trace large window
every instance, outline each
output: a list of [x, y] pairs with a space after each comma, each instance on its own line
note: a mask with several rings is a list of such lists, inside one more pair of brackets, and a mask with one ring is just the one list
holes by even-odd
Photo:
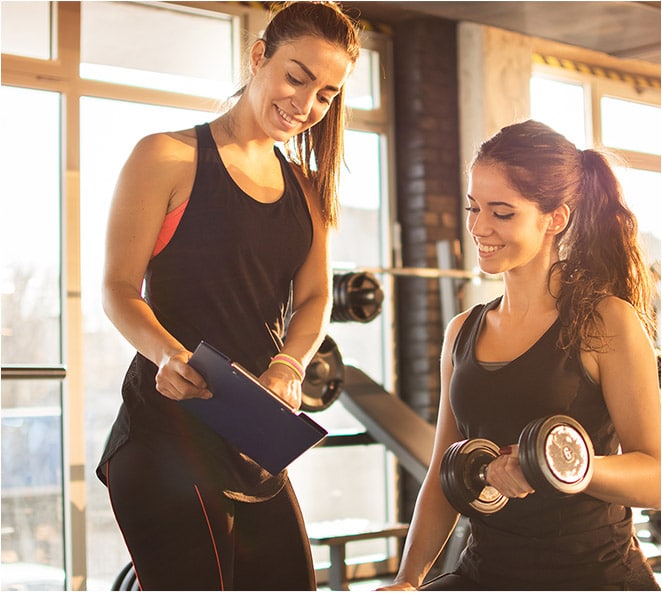
[[[2, 193], [2, 365], [2, 589], [107, 589], [129, 556], [110, 508], [107, 492], [95, 475], [95, 466], [119, 406], [121, 382], [134, 352], [102, 313], [100, 295], [104, 237], [110, 199], [120, 168], [138, 139], [152, 132], [185, 128], [215, 118], [222, 101], [240, 85], [244, 45], [264, 28], [267, 12], [235, 3], [208, 3], [223, 13], [164, 2], [2, 3], [3, 98], [1, 149], [3, 158]], [[386, 43], [377, 35], [366, 35], [360, 61], [348, 87], [348, 103], [354, 110], [346, 142], [348, 165], [341, 178], [342, 227], [332, 240], [336, 267], [345, 270], [347, 265], [378, 267], [388, 266], [389, 243], [387, 95], [382, 81]], [[395, 517], [394, 461], [381, 444], [367, 444], [354, 447], [321, 447], [310, 452], [290, 468], [307, 522], [349, 519], [383, 520]], [[361, 367], [378, 382], [392, 385], [392, 313], [386, 304], [382, 315], [370, 324], [334, 323], [329, 329], [347, 362]], [[365, 430], [338, 402], [314, 418], [332, 433], [355, 433]], [[348, 560], [367, 558], [376, 565], [396, 552], [387, 542], [371, 541], [348, 548]], [[328, 561], [326, 549], [313, 549], [317, 568], [323, 568]], [[36, 378], [26, 371], [42, 372]]]
[[[105, 229], [112, 192], [121, 168], [136, 142], [145, 135], [167, 129], [185, 129], [209, 118], [209, 113], [91, 97], [82, 97], [80, 107], [81, 135], [81, 221], [83, 316], [85, 403], [87, 511], [87, 563], [89, 576], [101, 582], [111, 583], [119, 568], [128, 561], [128, 555], [109, 505], [106, 489], [95, 476], [95, 465], [103, 448], [108, 431], [118, 411], [122, 379], [130, 361], [135, 352], [105, 316], [102, 309], [100, 292]], [[106, 122], [104, 134], [98, 134], [98, 122]]]
[[[625, 201], [637, 217], [641, 243], [645, 250], [652, 273], [657, 279], [659, 288], [662, 230], [659, 222], [662, 218], [662, 176], [660, 172], [662, 125], [659, 88], [633, 87], [631, 82], [584, 75], [555, 68], [538, 66], [531, 80], [531, 116], [546, 123], [567, 137], [581, 148], [595, 146], [604, 148], [613, 155], [615, 170], [623, 189]], [[657, 347], [660, 348], [660, 332], [658, 327]], [[654, 306], [660, 311], [659, 296]]]
[[213, 18], [208, 14], [177, 11], [160, 3], [102, 2], [95, 1], [82, 3], [81, 38], [81, 58], [80, 71], [83, 78], [172, 91], [209, 97], [230, 97], [238, 80], [239, 60], [238, 19], [227, 15], [218, 15]]
[[34, 588], [60, 589], [64, 586], [63, 455], [62, 348], [62, 333], [60, 197], [60, 97], [58, 93], [2, 86], [0, 161], [3, 165], [0, 187], [2, 214], [0, 218], [0, 252], [2, 256], [2, 365], [3, 369], [1, 423], [1, 475], [2, 573], [1, 588], [5, 590], [17, 584]]

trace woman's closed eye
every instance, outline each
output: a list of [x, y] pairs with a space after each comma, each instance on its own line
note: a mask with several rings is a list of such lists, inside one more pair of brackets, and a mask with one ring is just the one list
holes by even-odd
[[[514, 212], [506, 213], [493, 212], [492, 215], [496, 218], [500, 220], [509, 220], [513, 218], [515, 214]], [[471, 214], [477, 214], [480, 212], [480, 208], [471, 206], [468, 206], [464, 209]]]
[[505, 214], [494, 212], [493, 215], [496, 218], [500, 220], [508, 220], [512, 219], [515, 215], [515, 213], [509, 213]]
[[286, 76], [288, 81], [289, 82], [293, 85], [297, 86], [301, 86], [303, 83], [302, 81], [296, 78], [292, 75], [288, 72]]
[[[305, 84], [304, 82], [298, 79], [289, 73], [287, 73], [286, 77], [289, 83], [296, 87], [301, 86]], [[317, 97], [318, 102], [325, 105], [330, 105], [334, 97], [328, 97], [324, 95], [318, 94]]]

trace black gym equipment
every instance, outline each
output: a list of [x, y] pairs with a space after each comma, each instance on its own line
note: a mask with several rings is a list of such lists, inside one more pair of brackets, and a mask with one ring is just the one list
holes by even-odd
[[486, 466], [499, 455], [499, 447], [489, 440], [476, 438], [458, 442], [450, 446], [445, 453], [442, 461], [440, 474], [442, 487], [447, 498], [451, 505], [462, 514], [469, 516], [477, 513], [482, 514], [491, 514], [503, 508], [508, 501], [500, 492], [486, 483], [482, 475]]
[[[518, 458], [524, 475], [536, 492], [548, 493], [575, 494], [581, 492], [589, 485], [593, 472], [594, 451], [590, 438], [580, 423], [567, 415], [554, 415], [535, 420], [526, 425], [519, 437], [519, 451]], [[443, 457], [440, 470], [441, 485], [448, 500], [455, 509], [466, 516], [487, 515], [500, 511], [510, 500], [489, 484], [485, 477], [487, 465], [499, 455], [499, 446], [486, 439], [469, 439], [455, 443], [448, 448]]]
[[[365, 272], [350, 272], [333, 276], [333, 301], [331, 321], [342, 322], [353, 321], [363, 323], [367, 323], [375, 319], [380, 313], [384, 295], [379, 282], [372, 274]], [[315, 412], [327, 409], [340, 395], [343, 389], [345, 369], [341, 355], [337, 345], [328, 334], [308, 366], [302, 385], [302, 411]]]
[[339, 400], [365, 427], [368, 434], [376, 441], [382, 444], [394, 454], [403, 468], [422, 483], [430, 463], [434, 441], [435, 429], [433, 425], [427, 422], [403, 401], [391, 394], [362, 371], [348, 364], [345, 368], [345, 387]]
[[335, 341], [327, 335], [322, 344], [307, 367], [302, 387], [302, 400], [301, 407], [303, 411], [310, 412], [322, 411], [330, 406], [340, 395], [344, 386], [345, 368], [341, 354]]
[[111, 591], [139, 591], [140, 589], [135, 570], [132, 563], [128, 562], [119, 572], [111, 586]]
[[373, 320], [380, 314], [384, 295], [380, 284], [375, 276], [367, 272], [351, 272], [343, 274], [333, 275], [333, 304], [330, 321], [343, 322], [351, 321], [363, 323], [367, 323]]

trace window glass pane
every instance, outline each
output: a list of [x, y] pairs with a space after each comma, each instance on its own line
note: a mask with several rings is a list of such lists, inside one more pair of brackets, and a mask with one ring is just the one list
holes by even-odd
[[[296, 461], [289, 472], [300, 494], [306, 520], [314, 522], [341, 519], [368, 519], [378, 522], [394, 518], [394, 501], [388, 499], [389, 493], [395, 493], [390, 469], [393, 458], [382, 445], [317, 448]], [[346, 134], [346, 168], [342, 168], [340, 189], [341, 221], [331, 240], [335, 274], [342, 274], [360, 267], [380, 267], [382, 263], [382, 246], [384, 242], [382, 169], [381, 165], [382, 143], [380, 134], [348, 130]], [[384, 312], [370, 323], [333, 322], [327, 330], [340, 349], [344, 363], [359, 368], [380, 384], [386, 384], [385, 350], [390, 344], [390, 334]], [[315, 414], [315, 419], [332, 432], [364, 432], [364, 426], [346, 410], [339, 400], [327, 409]], [[393, 554], [385, 540], [371, 540], [347, 547], [348, 559], [370, 556], [376, 560]], [[328, 561], [328, 549], [312, 549], [318, 568]], [[385, 294], [389, 287], [382, 283]]]
[[[307, 523], [314, 523], [339, 520], [349, 520], [383, 522], [389, 515], [389, 507], [393, 505], [388, 493], [394, 493], [393, 489], [386, 486], [386, 457], [383, 445], [357, 445], [346, 447], [320, 447], [312, 449], [292, 463], [287, 470], [300, 502], [303, 514]], [[389, 556], [388, 542], [383, 540], [367, 540], [359, 544], [346, 547], [347, 557], [350, 562], [358, 557], [370, 556], [371, 561], [383, 560]], [[312, 547], [315, 568], [322, 568], [330, 562], [328, 546]], [[335, 402], [327, 411], [332, 410], [339, 403]], [[319, 422], [319, 416], [315, 413], [314, 419]]]
[[[657, 285], [656, 310], [658, 314], [658, 322], [660, 322], [660, 276], [662, 249], [662, 227], [659, 223], [662, 219], [662, 174], [656, 172], [626, 168], [617, 168], [616, 172], [623, 189], [624, 197], [628, 205], [637, 217], [641, 242], [643, 247], [647, 254], [648, 262], [657, 275]], [[662, 337], [658, 331], [657, 344], [659, 348], [662, 344]]]
[[2, 380], [1, 441], [1, 503], [0, 508], [2, 531], [0, 582], [0, 590], [64, 590], [64, 580], [61, 391], [59, 381], [22, 381]]
[[20, 2], [0, 2], [0, 16], [1, 32], [0, 36], [2, 53], [47, 60], [51, 58], [51, 13], [50, 2], [42, 1], [22, 1]]
[[[85, 358], [84, 363], [86, 430], [87, 537], [88, 577], [109, 590], [112, 581], [129, 557], [109, 504], [107, 492], [95, 475], [96, 464], [121, 401], [121, 384], [130, 361], [135, 352], [106, 317], [101, 307], [101, 278], [105, 230], [111, 198], [120, 170], [137, 141], [147, 134], [172, 129], [184, 129], [214, 118], [213, 114], [158, 106], [84, 97], [81, 101], [81, 237], [82, 295]], [[101, 136], [98, 132], [98, 121], [112, 122]]]
[[588, 148], [586, 130], [584, 89], [582, 84], [549, 79], [541, 76], [534, 75], [531, 79], [530, 85], [531, 103], [531, 118], [548, 125], [558, 132], [562, 134], [581, 149]]
[[210, 16], [130, 2], [83, 2], [81, 30], [81, 77], [86, 78], [223, 99], [234, 93], [238, 77], [237, 42], [232, 18], [224, 15]]
[[[346, 136], [346, 156], [347, 168], [342, 170], [340, 190], [341, 214], [340, 224], [332, 239], [332, 252], [336, 273], [342, 273], [343, 269], [354, 269], [362, 267], [374, 268], [382, 266], [382, 248], [383, 242], [381, 198], [381, 143], [379, 134], [354, 131], [347, 131]], [[384, 353], [382, 349], [387, 334], [382, 326], [382, 316], [367, 324], [350, 323], [332, 323], [329, 333], [338, 344], [344, 359], [359, 367], [379, 382], [383, 382], [384, 368]], [[366, 348], [364, 344], [374, 344], [374, 348]]]
[[380, 55], [377, 51], [365, 49], [361, 49], [359, 58], [351, 75], [347, 82], [347, 89], [346, 102], [349, 107], [364, 110], [371, 110], [380, 108]]
[[601, 101], [602, 121], [602, 143], [607, 146], [652, 154], [661, 154], [662, 122], [660, 107], [611, 97], [602, 97]]
[[60, 99], [57, 93], [3, 86], [0, 90], [1, 107], [0, 112], [0, 160], [4, 165], [0, 179], [0, 203], [2, 211], [0, 218], [0, 252], [2, 259], [2, 364], [59, 364], [61, 360], [60, 221]]

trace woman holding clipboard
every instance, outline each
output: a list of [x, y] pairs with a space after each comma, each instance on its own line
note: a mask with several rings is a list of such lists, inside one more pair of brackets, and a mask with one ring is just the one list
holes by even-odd
[[[328, 232], [336, 222], [336, 193], [344, 127], [343, 87], [359, 55], [357, 27], [333, 2], [295, 2], [282, 7], [250, 50], [250, 77], [232, 108], [215, 120], [192, 129], [151, 135], [139, 141], [120, 174], [110, 213], [103, 289], [105, 310], [116, 327], [137, 350], [122, 386], [123, 401], [97, 470], [106, 486], [142, 590], [313, 590], [315, 583], [309, 544], [298, 504], [285, 472], [273, 475], [239, 452], [178, 404], [183, 399], [212, 397], [202, 377], [187, 363], [199, 341], [206, 341], [243, 366], [294, 409], [300, 406], [303, 371], [323, 340], [331, 306]], [[291, 305], [292, 314], [283, 344], [287, 310]], [[288, 149], [287, 158], [274, 145], [281, 141]]]

